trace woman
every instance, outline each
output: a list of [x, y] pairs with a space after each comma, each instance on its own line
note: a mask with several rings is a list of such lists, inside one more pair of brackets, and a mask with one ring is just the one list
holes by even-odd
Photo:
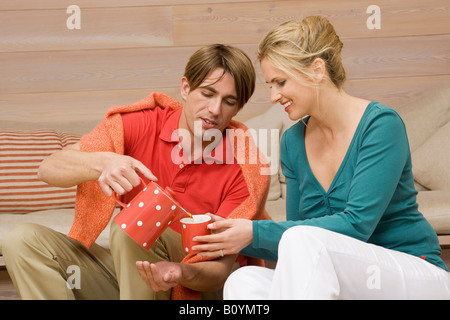
[[287, 186], [287, 221], [278, 223], [271, 221], [217, 220], [209, 227], [214, 230], [226, 229], [222, 232], [196, 240], [209, 242], [197, 248], [207, 250], [204, 255], [232, 254], [241, 251], [246, 254], [278, 261], [275, 270], [258, 267], [244, 267], [232, 274], [225, 285], [224, 297], [234, 299], [395, 299], [450, 298], [450, 282], [447, 268], [440, 256], [440, 247], [435, 232], [418, 210], [411, 166], [411, 157], [405, 127], [401, 119], [395, 111], [381, 104], [348, 95], [342, 88], [345, 76], [340, 55], [342, 44], [328, 20], [315, 16], [298, 21], [288, 21], [273, 28], [259, 45], [258, 57], [266, 82], [271, 85], [271, 101], [280, 103], [292, 120], [301, 120], [283, 134], [281, 145], [281, 163]]

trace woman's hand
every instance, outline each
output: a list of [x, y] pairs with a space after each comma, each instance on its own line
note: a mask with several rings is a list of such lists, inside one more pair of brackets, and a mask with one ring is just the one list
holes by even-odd
[[212, 218], [212, 223], [207, 226], [212, 231], [212, 235], [194, 237], [194, 241], [202, 242], [206, 243], [194, 246], [192, 249], [202, 251], [197, 256], [202, 256], [216, 258], [226, 255], [238, 254], [239, 252], [253, 241], [253, 234], [252, 221], [247, 219], [225, 219], [219, 216], [208, 213]]

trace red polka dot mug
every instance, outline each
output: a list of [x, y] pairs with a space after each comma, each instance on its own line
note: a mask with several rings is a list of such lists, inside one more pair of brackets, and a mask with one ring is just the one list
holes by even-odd
[[181, 226], [181, 232], [182, 238], [183, 248], [186, 253], [197, 253], [200, 251], [193, 250], [192, 247], [201, 243], [199, 242], [193, 241], [194, 236], [199, 236], [208, 235], [212, 232], [206, 227], [211, 223], [211, 217], [207, 215], [192, 215], [192, 218], [183, 218], [180, 220]]
[[115, 216], [114, 221], [133, 239], [141, 246], [146, 249], [149, 249], [171, 223], [185, 217], [190, 217], [190, 214], [175, 201], [173, 197], [174, 195], [173, 191], [168, 187], [164, 189], [152, 180], [148, 185], [141, 179], [144, 186], [143, 190], [138, 193], [128, 204], [119, 201], [115, 193], [112, 194], [117, 203], [124, 208]]

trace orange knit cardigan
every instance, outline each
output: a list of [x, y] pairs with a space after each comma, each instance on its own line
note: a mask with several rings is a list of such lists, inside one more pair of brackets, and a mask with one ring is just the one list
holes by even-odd
[[[80, 141], [80, 147], [82, 151], [91, 152], [115, 152], [119, 154], [124, 154], [123, 126], [120, 113], [132, 112], [149, 108], [152, 109], [156, 107], [177, 109], [182, 108], [182, 104], [176, 100], [161, 93], [153, 93], [131, 105], [112, 107], [107, 113], [104, 121], [99, 124], [92, 132], [82, 137]], [[78, 241], [88, 248], [92, 245], [111, 219], [116, 203], [113, 198], [106, 196], [102, 191], [97, 181], [89, 181], [78, 185], [74, 221], [68, 236]], [[261, 175], [261, 169], [269, 167], [264, 158], [257, 148], [246, 148], [240, 151], [234, 144], [234, 154], [237, 159], [245, 151], [245, 164], [240, 164], [243, 175], [248, 187], [249, 195], [247, 199], [230, 213], [229, 218], [266, 219], [271, 219], [265, 210], [264, 205], [268, 194], [270, 175]], [[191, 299], [200, 297], [199, 293], [177, 285], [172, 291], [172, 299]], [[182, 263], [190, 263], [207, 260], [207, 258], [201, 258], [194, 254], [189, 254], [183, 259]], [[228, 129], [244, 129], [236, 131], [244, 134], [247, 129], [243, 124], [232, 120]], [[254, 259], [249, 259], [249, 264], [262, 264], [260, 260]], [[249, 159], [258, 159], [257, 163], [250, 163]], [[257, 152], [259, 156], [255, 157], [252, 152]], [[254, 142], [250, 138], [250, 144]]]

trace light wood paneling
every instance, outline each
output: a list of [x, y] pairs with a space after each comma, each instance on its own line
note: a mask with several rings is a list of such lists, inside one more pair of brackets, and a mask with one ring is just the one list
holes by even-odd
[[[13, 53], [0, 53], [0, 64], [5, 73], [4, 77], [0, 78], [0, 93], [42, 92], [92, 90], [144, 88], [178, 86], [187, 60], [194, 50], [193, 48], [176, 47], [171, 49], [169, 55], [166, 48], [147, 48], [81, 51], [60, 51]], [[14, 61], [15, 63], [9, 65], [7, 61]]]
[[434, 88], [442, 87], [450, 84], [450, 75], [430, 76], [407, 77], [368, 79], [359, 79], [347, 81], [344, 86], [344, 89], [350, 94], [370, 100], [375, 100], [386, 105], [396, 108], [409, 99], [414, 98]]
[[85, 49], [172, 46], [172, 7], [125, 7], [123, 8], [83, 8], [80, 15], [81, 25], [80, 30], [69, 30], [65, 24], [70, 15], [63, 10], [33, 10], [11, 11], [0, 11], [0, 31], [2, 35], [0, 39], [0, 52], [31, 51], [77, 50]]
[[[0, 10], [21, 10], [64, 9], [71, 5], [75, 4], [82, 8], [99, 8], [112, 7], [116, 8], [125, 7], [162, 6], [171, 6], [178, 5], [187, 6], [195, 4], [206, 3], [210, 4], [219, 3], [238, 3], [243, 1], [241, 0], [94, 0], [96, 1], [88, 0], [38, 0], [40, 1], [32, 0], [16, 0], [12, 1], [4, 1], [0, 2]], [[274, 0], [247, 0], [244, 2], [265, 2], [272, 1]]]
[[446, 35], [409, 37], [395, 37], [368, 39], [349, 39], [345, 41], [342, 54], [344, 66], [349, 79], [378, 78], [398, 77], [405, 76], [409, 77], [413, 76], [436, 75], [448, 74], [450, 70], [450, 47], [443, 44], [450, 44], [450, 34]]
[[147, 89], [118, 90], [96, 91], [85, 91], [65, 92], [43, 93], [9, 94], [2, 96], [2, 103], [8, 106], [8, 119], [18, 121], [38, 121], [44, 114], [46, 121], [57, 121], [63, 118], [67, 114], [67, 110], [71, 110], [71, 115], [78, 119], [88, 120], [93, 117], [101, 120], [108, 109], [113, 106], [131, 104], [141, 99], [153, 91], [158, 91], [179, 99], [179, 93], [172, 88], [151, 88]]
[[[158, 88], [119, 90], [89, 91], [63, 92], [44, 93], [6, 94], [2, 95], [0, 103], [8, 109], [7, 111], [0, 111], [0, 115], [11, 121], [21, 121], [36, 122], [43, 121], [48, 122], [59, 121], [67, 115], [67, 111], [70, 110], [70, 114], [76, 119], [88, 121], [93, 118], [99, 120], [103, 119], [105, 113], [110, 107], [118, 105], [125, 105], [133, 103], [141, 99], [150, 93], [156, 91], [164, 93], [182, 102], [180, 91], [179, 87], [173, 87], [163, 88]], [[260, 113], [265, 111], [271, 104], [269, 98], [270, 90], [267, 85], [259, 84], [248, 105], [243, 108], [238, 115], [238, 119], [243, 121]]]
[[[5, 75], [0, 80], [0, 93], [40, 92], [121, 89], [171, 87], [178, 86], [188, 58], [197, 48], [193, 47], [185, 47], [161, 48], [138, 48], [109, 50], [105, 49], [84, 51], [82, 50], [9, 53], [0, 53], [0, 64]], [[450, 42], [450, 35], [440, 35], [436, 36], [404, 37], [366, 39], [349, 39], [344, 43], [343, 60], [348, 79], [384, 78], [408, 76], [441, 75], [450, 71], [450, 50], [441, 44]], [[238, 45], [254, 59], [256, 45]], [[264, 82], [263, 76], [259, 73], [258, 82]], [[10, 65], [8, 61], [16, 62]]]
[[[7, 111], [0, 109], [0, 117], [12, 121], [45, 122], [52, 122], [59, 121], [64, 118], [69, 110], [72, 117], [83, 121], [100, 121], [108, 109], [113, 106], [130, 104], [141, 99], [153, 91], [161, 92], [169, 95], [182, 102], [178, 87], [159, 88], [120, 90], [88, 91], [41, 93], [11, 94], [1, 95], [0, 105], [4, 107]], [[450, 83], [450, 75], [436, 76], [400, 78], [360, 79], [347, 81], [344, 87], [346, 91], [351, 94], [371, 100], [376, 100], [382, 103], [396, 108], [408, 99], [417, 97], [428, 90]], [[258, 84], [254, 94], [247, 105], [237, 114], [236, 119], [240, 121], [245, 121], [267, 110], [272, 104], [270, 100], [270, 90], [267, 84]]]
[[342, 39], [353, 38], [402, 36], [438, 34], [447, 33], [450, 28], [450, 5], [441, 0], [392, 1], [388, 0], [376, 1], [377, 5], [382, 9], [382, 27], [378, 30], [369, 30], [366, 26], [366, 21], [369, 15], [365, 12], [371, 3], [365, 1], [343, 0], [337, 1], [321, 0], [313, 1], [273, 1], [257, 4], [244, 2], [231, 5], [223, 4], [194, 5], [187, 7], [174, 7], [174, 45], [206, 44], [218, 40], [228, 43], [257, 43], [273, 25], [289, 19], [301, 19], [310, 15], [323, 15], [329, 19]]
[[339, 2], [326, 0], [306, 1], [266, 1], [213, 3], [215, 1], [201, 1], [207, 4], [191, 5], [200, 1], [173, 2], [130, 2], [120, 1], [102, 2], [83, 1], [77, 3], [82, 10], [82, 28], [78, 30], [67, 30], [65, 22], [69, 15], [64, 10], [73, 2], [49, 0], [40, 2], [28, 1], [29, 7], [25, 10], [17, 10], [25, 7], [25, 2], [2, 5], [16, 10], [0, 10], [0, 31], [3, 35], [0, 48], [5, 51], [71, 49], [109, 47], [172, 46], [172, 18], [175, 46], [202, 45], [217, 41], [219, 36], [221, 42], [232, 43], [257, 43], [272, 25], [293, 18], [300, 19], [308, 15], [319, 14], [329, 18], [342, 38], [381, 37], [440, 34], [447, 33], [450, 28], [450, 5], [444, 5], [442, 0], [389, 1], [385, 0], [376, 2], [382, 9], [382, 28], [378, 30], [369, 30], [365, 25], [368, 15], [366, 11], [368, 4], [363, 1], [344, 0]]
[[[330, 19], [344, 43], [343, 58], [348, 80], [344, 87], [349, 93], [394, 106], [429, 89], [450, 83], [450, 3], [446, 0], [379, 0], [375, 2], [348, 0], [337, 1], [325, 0], [297, 0], [285, 1], [263, 0], [77, 0], [18, 0], [0, 2], [0, 119], [56, 119], [67, 112], [83, 119], [100, 116], [112, 105], [132, 103], [154, 90], [167, 93], [179, 99], [179, 82], [189, 56], [200, 46], [213, 42], [231, 43], [241, 48], [254, 60], [257, 44], [271, 26], [284, 20], [315, 14], [324, 15]], [[268, 88], [256, 63], [258, 74], [256, 91], [249, 104], [236, 117], [242, 121], [266, 110], [271, 105]], [[81, 8], [81, 30], [68, 30], [66, 26], [66, 8], [74, 3]], [[381, 30], [369, 30], [365, 24], [369, 14], [365, 11], [371, 3], [381, 7]]]

